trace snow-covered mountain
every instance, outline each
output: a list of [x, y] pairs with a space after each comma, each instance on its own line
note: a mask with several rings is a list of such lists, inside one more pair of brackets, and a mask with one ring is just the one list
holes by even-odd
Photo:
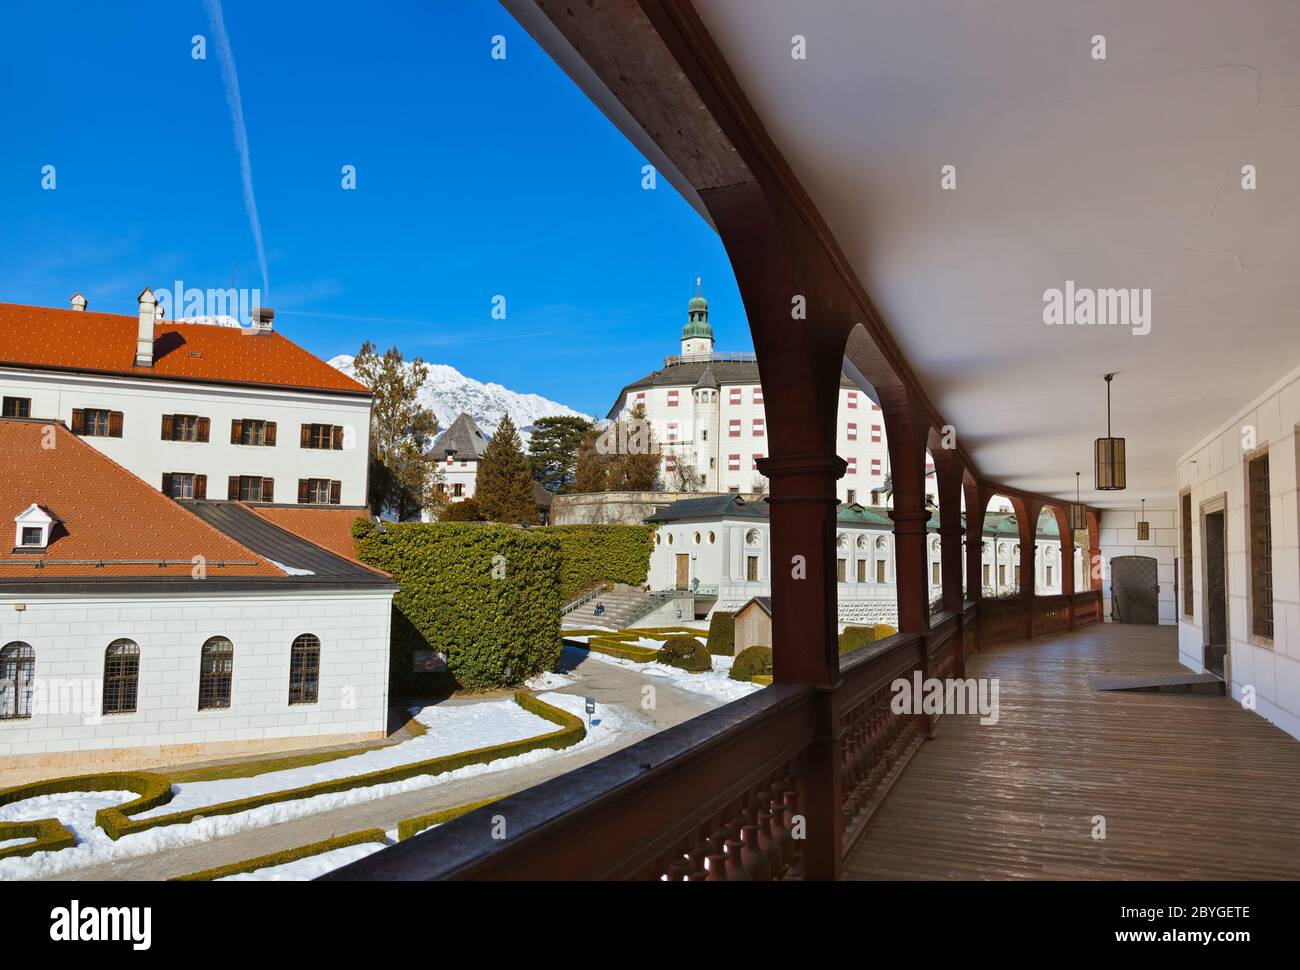
[[[503, 414], [508, 413], [518, 429], [526, 449], [533, 425], [537, 419], [550, 416], [569, 415], [592, 418], [567, 406], [535, 394], [520, 393], [495, 383], [483, 383], [465, 376], [449, 365], [429, 363], [427, 380], [418, 394], [419, 401], [433, 410], [438, 419], [440, 429], [446, 429], [462, 411], [470, 414], [486, 436], [494, 436]], [[355, 377], [354, 356], [340, 355], [329, 360], [330, 365], [351, 377]]]

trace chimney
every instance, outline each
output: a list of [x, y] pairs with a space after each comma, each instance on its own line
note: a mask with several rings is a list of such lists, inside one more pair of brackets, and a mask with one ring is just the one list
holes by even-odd
[[71, 306], [74, 311], [85, 311], [88, 305], [88, 301], [79, 290], [71, 299]]
[[267, 307], [255, 307], [252, 312], [252, 329], [253, 333], [271, 333], [273, 329], [273, 320], [276, 312], [271, 308]]
[[138, 298], [139, 310], [135, 367], [152, 367], [154, 354], [154, 329], [158, 311], [157, 301], [151, 290], [146, 287]]

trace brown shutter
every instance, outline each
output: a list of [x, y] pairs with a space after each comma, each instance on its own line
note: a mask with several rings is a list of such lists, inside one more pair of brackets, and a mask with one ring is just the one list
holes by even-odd
[[330, 487], [330, 503], [336, 505], [341, 504], [341, 481], [332, 481]]
[[261, 501], [270, 503], [274, 501], [274, 480], [271, 478], [263, 478], [262, 483], [262, 490]]
[[276, 422], [265, 422], [265, 442], [266, 446], [276, 446], [276, 431], [277, 427]]
[[210, 439], [210, 419], [207, 417], [199, 417], [197, 420], [197, 440], [201, 443], [207, 443]]
[[72, 418], [71, 429], [74, 434], [80, 435], [84, 433], [84, 409], [73, 409], [72, 414]]
[[239, 476], [229, 476], [228, 481], [228, 499], [233, 501], [239, 499], [239, 485], [240, 481]]
[[172, 489], [172, 479], [173, 477], [171, 473], [164, 473], [162, 476], [162, 492], [166, 495], [170, 497]]
[[242, 439], [242, 420], [238, 419], [233, 419], [231, 425], [231, 431], [230, 444], [239, 444]]
[[307, 424], [301, 425], [300, 447], [305, 448], [310, 447], [311, 439], [311, 425]]
[[206, 491], [207, 475], [196, 475], [194, 486], [194, 498], [202, 500], [206, 499]]
[[310, 483], [308, 479], [298, 479], [298, 504], [308, 504], [310, 499]]
[[161, 440], [172, 440], [174, 435], [174, 422], [173, 415], [169, 414], [163, 414], [161, 425]]
[[343, 449], [344, 430], [343, 426], [334, 426], [332, 430], [332, 446], [333, 450], [339, 450]]
[[109, 412], [109, 437], [122, 438], [123, 424], [123, 412], [115, 411]]

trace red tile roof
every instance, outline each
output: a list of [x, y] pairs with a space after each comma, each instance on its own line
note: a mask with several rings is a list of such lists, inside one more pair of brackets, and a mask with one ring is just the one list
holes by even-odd
[[[284, 577], [284, 571], [203, 521], [71, 433], [61, 424], [30, 420], [0, 418], [0, 529], [14, 530], [14, 518], [35, 502], [45, 507], [59, 519], [45, 553], [12, 553], [14, 533], [0, 534], [0, 580], [82, 577], [191, 577], [194, 558], [201, 555], [206, 562], [207, 578], [244, 577]], [[159, 560], [175, 563], [160, 568]]]
[[358, 559], [352, 532], [353, 522], [358, 518], [368, 519], [368, 510], [362, 507], [309, 507], [253, 506], [249, 508], [275, 525], [337, 555], [365, 566], [382, 575], [389, 575]]
[[367, 395], [369, 390], [276, 332], [254, 335], [249, 329], [172, 321], [156, 322], [154, 329], [154, 364], [152, 368], [134, 367], [138, 319], [134, 316], [0, 303], [0, 365], [44, 368], [65, 371], [107, 373], [165, 380], [255, 384]]

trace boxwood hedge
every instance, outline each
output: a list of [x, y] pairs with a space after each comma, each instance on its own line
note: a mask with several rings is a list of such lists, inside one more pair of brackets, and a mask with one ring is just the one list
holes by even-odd
[[393, 680], [398, 689], [418, 690], [425, 685], [413, 671], [414, 650], [437, 650], [446, 656], [450, 673], [460, 686], [476, 689], [518, 685], [537, 672], [553, 669], [560, 657], [561, 541], [550, 529], [526, 529], [489, 523], [386, 523], [381, 529], [365, 519], [356, 521], [353, 531], [360, 559], [392, 574], [401, 587], [393, 602], [392, 647]]
[[545, 531], [559, 540], [561, 565], [560, 594], [563, 602], [568, 602], [599, 580], [608, 580], [638, 587], [645, 582], [648, 572], [654, 527], [641, 525], [577, 525], [548, 527]]
[[734, 613], [716, 610], [711, 614], [707, 642], [708, 648], [711, 655], [735, 655], [735, 618]]
[[353, 845], [369, 843], [387, 844], [387, 838], [383, 829], [373, 828], [330, 838], [291, 849], [265, 855], [240, 862], [212, 868], [173, 878], [169, 881], [212, 881], [235, 875], [286, 864], [304, 858]]

